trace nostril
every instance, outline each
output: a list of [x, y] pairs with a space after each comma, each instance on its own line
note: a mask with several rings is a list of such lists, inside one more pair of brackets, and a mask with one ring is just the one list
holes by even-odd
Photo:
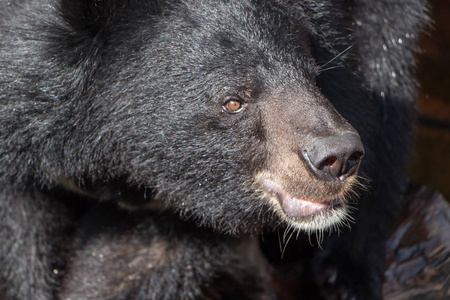
[[355, 152], [348, 158], [343, 175], [348, 176], [346, 177], [353, 175], [356, 171], [361, 161], [363, 154], [363, 152], [358, 151], [356, 152]]
[[330, 167], [334, 165], [338, 160], [337, 157], [332, 156], [332, 157], [327, 158], [323, 161], [320, 163], [320, 167], [319, 168], [321, 169], [325, 167]]
[[321, 162], [320, 163], [317, 169], [324, 174], [324, 176], [336, 177], [340, 176], [340, 175], [342, 168], [342, 164], [340, 160], [336, 157], [335, 156], [331, 156], [331, 157], [326, 158]]
[[359, 151], [355, 152], [348, 158], [348, 164], [351, 168], [352, 167], [356, 165], [360, 162], [363, 155], [363, 153]]
[[354, 152], [349, 158], [349, 161], [359, 161], [363, 155], [363, 153], [359, 151]]

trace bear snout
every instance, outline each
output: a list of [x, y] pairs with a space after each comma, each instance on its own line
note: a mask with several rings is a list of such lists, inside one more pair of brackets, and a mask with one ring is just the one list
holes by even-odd
[[303, 149], [302, 154], [309, 168], [318, 179], [330, 181], [333, 180], [344, 180], [350, 176], [354, 175], [358, 169], [365, 152], [363, 145], [359, 136], [353, 133], [346, 133], [342, 135], [333, 135], [316, 140], [312, 146], [307, 149]]

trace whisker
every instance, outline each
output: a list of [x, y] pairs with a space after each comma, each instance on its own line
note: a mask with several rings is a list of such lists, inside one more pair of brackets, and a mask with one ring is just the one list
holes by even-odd
[[318, 230], [316, 234], [316, 240], [318, 244], [318, 249], [319, 247], [322, 251], [323, 250], [322, 245], [324, 238], [323, 234], [323, 230], [321, 229], [322, 230]]
[[308, 239], [310, 246], [314, 246], [311, 239], [311, 234], [312, 234], [311, 230], [308, 230], [307, 235], [308, 233]]
[[336, 65], [338, 66], [334, 66], [326, 68], [325, 69], [319, 68], [318, 73], [320, 73], [330, 70], [340, 68], [344, 66], [340, 65]]
[[289, 236], [284, 246], [281, 257], [282, 259], [284, 256], [284, 254], [286, 250], [288, 244], [290, 240], [295, 232], [295, 230], [292, 230], [292, 232]]
[[280, 231], [278, 230], [277, 232], [279, 244], [279, 249], [281, 253], [283, 248], [280, 235]]
[[324, 71], [332, 69], [332, 68], [341, 67], [340, 65], [328, 68], [324, 68], [336, 60], [340, 57], [341, 57], [350, 50], [353, 46], [354, 45], [351, 45], [339, 53], [327, 62], [324, 64], [318, 67], [317, 74], [317, 75]]
[[292, 224], [288, 224], [288, 225], [285, 230], [283, 236], [283, 240], [282, 238], [283, 243], [286, 243], [286, 236], [287, 236], [289, 231], [292, 227], [293, 226]]

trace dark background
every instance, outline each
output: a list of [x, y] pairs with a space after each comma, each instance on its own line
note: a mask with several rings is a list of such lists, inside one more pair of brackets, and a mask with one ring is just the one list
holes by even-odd
[[429, 0], [431, 5], [430, 10], [433, 24], [421, 38], [421, 48], [422, 52], [418, 57], [418, 76], [421, 86], [420, 90], [418, 108], [420, 112], [419, 120], [416, 132], [415, 149], [410, 166], [410, 178], [444, 194], [447, 200], [450, 200], [450, 0]]

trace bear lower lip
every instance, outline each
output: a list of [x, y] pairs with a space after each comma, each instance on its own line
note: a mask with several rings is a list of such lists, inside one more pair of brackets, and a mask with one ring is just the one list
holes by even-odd
[[307, 199], [299, 198], [292, 197], [277, 184], [269, 179], [265, 179], [259, 182], [263, 189], [278, 200], [281, 206], [284, 213], [289, 217], [293, 219], [298, 219], [311, 217], [325, 211], [338, 206], [342, 204], [340, 197], [331, 200], [325, 201], [316, 201]]

